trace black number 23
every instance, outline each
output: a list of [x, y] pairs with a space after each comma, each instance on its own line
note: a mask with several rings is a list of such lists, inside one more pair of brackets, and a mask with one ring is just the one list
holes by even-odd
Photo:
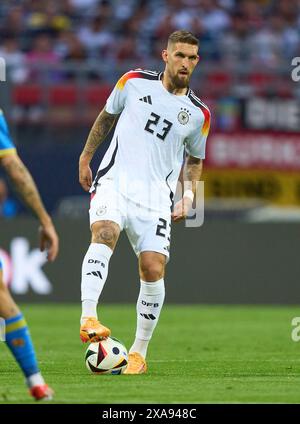
[[[161, 118], [160, 116], [152, 112], [150, 116], [154, 119], [152, 119], [150, 118], [147, 122], [145, 128], [145, 130], [151, 133], [152, 135], [154, 132], [154, 130], [149, 126], [153, 125], [157, 126], [159, 121]], [[169, 121], [167, 119], [163, 119], [163, 123], [166, 124], [162, 129], [162, 134], [158, 133], [156, 133], [156, 136], [160, 139], [164, 141], [171, 128], [173, 124]]]

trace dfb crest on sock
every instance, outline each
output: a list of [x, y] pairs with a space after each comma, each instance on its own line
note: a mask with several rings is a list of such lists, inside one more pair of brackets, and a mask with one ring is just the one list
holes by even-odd
[[[153, 303], [146, 300], [141, 299], [140, 303], [142, 304], [141, 310], [139, 314], [143, 317], [148, 320], [153, 320], [157, 319], [157, 316], [155, 314], [155, 309], [155, 308], [159, 308], [159, 306], [160, 306], [158, 302]], [[158, 312], [159, 310], [160, 309], [156, 309]]]

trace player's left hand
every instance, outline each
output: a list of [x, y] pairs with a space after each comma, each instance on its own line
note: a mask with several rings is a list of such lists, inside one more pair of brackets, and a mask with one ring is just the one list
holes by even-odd
[[175, 222], [179, 222], [183, 220], [187, 217], [189, 211], [192, 206], [192, 201], [190, 198], [186, 197], [183, 198], [175, 204], [173, 211], [171, 215], [173, 221]]

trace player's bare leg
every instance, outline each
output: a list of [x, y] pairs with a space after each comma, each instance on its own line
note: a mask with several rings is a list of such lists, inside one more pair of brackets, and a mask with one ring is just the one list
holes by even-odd
[[33, 346], [27, 325], [21, 312], [4, 283], [1, 268], [0, 271], [0, 317], [5, 320], [5, 335], [6, 343], [12, 354], [15, 358], [22, 370], [26, 378], [26, 382], [30, 393], [36, 400], [51, 400], [54, 393], [52, 389], [46, 385], [44, 380], [39, 370]]
[[141, 283], [139, 297], [137, 303], [137, 321], [136, 338], [129, 352], [129, 362], [124, 374], [141, 374], [147, 372], [147, 365], [145, 360], [148, 346], [154, 330], [157, 324], [164, 300], [165, 293], [164, 278], [166, 259], [165, 255], [155, 252], [148, 251], [140, 253], [139, 260], [139, 271]]
[[5, 319], [11, 318], [20, 313], [20, 311], [18, 307], [11, 296], [7, 288], [3, 282], [2, 279], [2, 272], [0, 269], [0, 317], [1, 317]]
[[82, 270], [81, 295], [82, 305], [82, 311], [80, 333], [80, 337], [83, 342], [95, 342], [108, 337], [111, 333], [110, 329], [101, 324], [98, 319], [97, 310], [97, 305], [108, 274], [108, 269], [109, 261], [119, 237], [120, 231], [119, 225], [112, 221], [102, 220], [94, 223], [91, 228], [92, 234], [91, 243], [83, 261]]

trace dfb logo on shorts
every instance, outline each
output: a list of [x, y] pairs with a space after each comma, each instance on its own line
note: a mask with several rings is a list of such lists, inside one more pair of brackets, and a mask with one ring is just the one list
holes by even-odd
[[107, 208], [106, 206], [102, 206], [98, 208], [96, 212], [97, 217], [98, 216], [102, 216], [103, 215], [107, 212]]

